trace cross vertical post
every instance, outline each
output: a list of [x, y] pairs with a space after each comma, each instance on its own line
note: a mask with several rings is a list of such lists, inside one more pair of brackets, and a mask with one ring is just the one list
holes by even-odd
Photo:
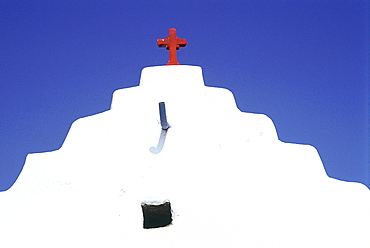
[[180, 38], [176, 36], [176, 29], [174, 28], [170, 28], [169, 31], [169, 36], [164, 39], [157, 39], [158, 47], [166, 47], [166, 49], [170, 51], [170, 58], [167, 64], [168, 65], [179, 65], [177, 58], [176, 50], [179, 50], [180, 47], [185, 47], [187, 43], [186, 39], [180, 39]]

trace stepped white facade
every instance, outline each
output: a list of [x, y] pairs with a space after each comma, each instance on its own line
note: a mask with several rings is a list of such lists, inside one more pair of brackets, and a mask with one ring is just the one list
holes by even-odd
[[[115, 91], [110, 111], [77, 120], [72, 126], [62, 147], [56, 151], [28, 155], [23, 171], [11, 189], [0, 193], [0, 247], [8, 248], [31, 247], [47, 248], [96, 247], [161, 247], [165, 248], [212, 247], [253, 247], [258, 248], [277, 247], [288, 248], [337, 247], [370, 247], [370, 192], [364, 185], [338, 181], [327, 176], [317, 151], [311, 146], [279, 142], [273, 122], [265, 115], [245, 113], [238, 110], [231, 92], [225, 89], [204, 86], [201, 68], [197, 66], [175, 65], [169, 66], [148, 67], [143, 70], [139, 86]], [[143, 227], [143, 214], [141, 204], [158, 204], [169, 201], [171, 205], [172, 222], [169, 226], [147, 229]], [[161, 131], [158, 102], [165, 102], [168, 121], [171, 127], [165, 132]]]

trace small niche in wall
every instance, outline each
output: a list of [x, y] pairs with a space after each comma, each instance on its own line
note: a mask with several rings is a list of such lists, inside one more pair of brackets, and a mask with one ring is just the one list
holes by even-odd
[[171, 206], [170, 202], [165, 202], [162, 204], [157, 205], [144, 203], [141, 204], [143, 215], [143, 228], [146, 229], [154, 228], [165, 227], [171, 224], [172, 222], [172, 215]]

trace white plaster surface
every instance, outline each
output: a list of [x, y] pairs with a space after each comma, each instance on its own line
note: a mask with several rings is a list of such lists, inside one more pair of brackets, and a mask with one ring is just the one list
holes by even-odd
[[[273, 122], [265, 115], [244, 113], [237, 109], [232, 93], [228, 90], [204, 86], [201, 68], [197, 66], [176, 65], [144, 68], [139, 86], [118, 90], [114, 93], [111, 110], [92, 116], [82, 118], [74, 122], [61, 149], [45, 153], [29, 154], [22, 172], [13, 187], [5, 192], [0, 192], [0, 248], [36, 247], [40, 248], [103, 247], [161, 247], [168, 248], [211, 247], [300, 248], [324, 247], [329, 248], [370, 247], [370, 191], [362, 184], [336, 181], [327, 176], [317, 151], [311, 146], [279, 142]], [[144, 229], [141, 202], [159, 202], [170, 200], [173, 211], [173, 224], [164, 228]], [[163, 148], [159, 153], [153, 154], [149, 149], [156, 146], [161, 132], [158, 102], [165, 102], [168, 122], [171, 126], [167, 133]]]

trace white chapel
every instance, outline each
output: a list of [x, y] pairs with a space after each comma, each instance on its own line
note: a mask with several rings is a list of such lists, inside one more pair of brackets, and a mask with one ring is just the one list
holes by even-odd
[[265, 115], [241, 112], [237, 107], [232, 93], [225, 89], [204, 86], [201, 66], [178, 65], [175, 51], [186, 44], [186, 40], [176, 37], [176, 29], [170, 29], [169, 37], [158, 40], [158, 46], [163, 46], [171, 50], [168, 65], [143, 68], [139, 86], [114, 91], [110, 110], [95, 115], [82, 118], [74, 122], [61, 148], [51, 152], [29, 154], [18, 180], [8, 191], [0, 192], [0, 247], [9, 248], [35, 247], [42, 248], [58, 248], [103, 247], [116, 248], [127, 247], [180, 248], [199, 247], [310, 248], [315, 247], [370, 248], [370, 191], [362, 184], [339, 181], [328, 177], [316, 149], [312, 146], [287, 143], [279, 141], [273, 121]]

